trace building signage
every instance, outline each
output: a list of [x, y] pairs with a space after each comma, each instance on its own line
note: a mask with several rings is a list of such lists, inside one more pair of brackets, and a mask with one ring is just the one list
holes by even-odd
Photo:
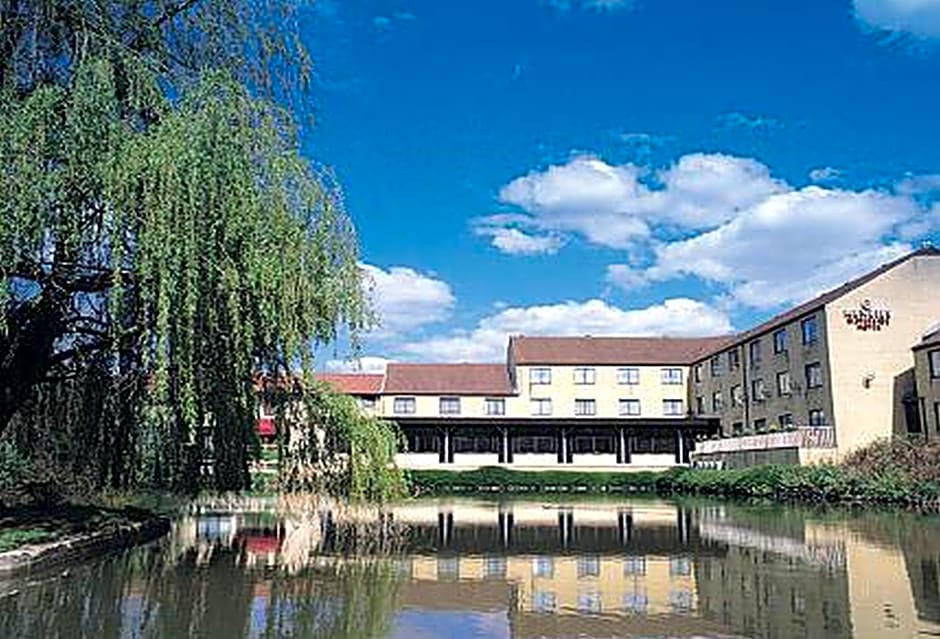
[[857, 309], [849, 309], [843, 310], [843, 315], [848, 325], [854, 325], [858, 331], [879, 331], [890, 324], [891, 314], [890, 310], [883, 308], [874, 308], [870, 299], [864, 299], [860, 303]]

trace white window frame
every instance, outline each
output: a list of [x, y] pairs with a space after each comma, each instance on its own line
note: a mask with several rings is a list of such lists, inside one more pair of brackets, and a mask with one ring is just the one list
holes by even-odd
[[[685, 415], [685, 402], [681, 399], [663, 399], [662, 409], [664, 416], [681, 416]], [[667, 412], [667, 406], [673, 406], [678, 403], [679, 408], [678, 412]]]
[[[730, 391], [731, 397], [731, 406], [736, 407], [743, 406], [745, 402], [744, 390], [742, 385], [738, 384], [733, 386]], [[739, 390], [736, 397], [735, 389]]]
[[[597, 412], [596, 400], [589, 398], [584, 398], [580, 399], [575, 399], [574, 412], [576, 416], [595, 416]], [[583, 409], [588, 408], [588, 411]]]
[[661, 383], [664, 385], [681, 385], [683, 382], [683, 373], [682, 368], [674, 367], [661, 368]]
[[534, 367], [529, 370], [529, 381], [530, 385], [550, 385], [552, 382], [552, 372], [550, 367]]
[[[405, 415], [414, 414], [416, 411], [416, 401], [415, 397], [396, 397], [393, 401], [393, 413], [399, 415]], [[402, 410], [403, 406], [410, 406], [410, 410]]]
[[617, 369], [617, 383], [620, 385], [638, 385], [639, 383], [640, 372], [638, 367], [621, 367]]
[[358, 399], [359, 404], [362, 409], [369, 410], [373, 410], [377, 407], [378, 401], [376, 397], [370, 396], [360, 396]]
[[[552, 402], [551, 398], [530, 398], [530, 414], [533, 416], [552, 416]], [[547, 405], [547, 410], [544, 409]]]
[[573, 383], [576, 385], [594, 385], [596, 381], [596, 369], [592, 367], [577, 367], [573, 369]]
[[[461, 415], [461, 398], [458, 396], [441, 396], [439, 399], [439, 415]], [[445, 403], [456, 406], [456, 410], [451, 410], [445, 411], [444, 409]]]
[[[773, 334], [773, 345], [775, 354], [781, 354], [789, 352], [789, 331], [785, 328], [777, 329]], [[783, 336], [782, 343], [778, 338], [782, 335]]]
[[[635, 398], [623, 398], [618, 400], [618, 416], [640, 416], [642, 413], [642, 409], [640, 400]], [[631, 407], [635, 407], [635, 411], [630, 410]]]
[[[776, 377], [777, 395], [783, 397], [792, 395], [792, 377], [790, 371], [781, 371], [777, 373]], [[785, 388], [781, 382], [785, 379], [786, 381]]]
[[[488, 416], [501, 416], [505, 415], [505, 398], [486, 398], [484, 401], [484, 414]], [[495, 406], [499, 406], [498, 410], [491, 410]]]
[[756, 378], [751, 381], [751, 394], [752, 403], [763, 401], [767, 399], [766, 385], [763, 378]]
[[724, 410], [724, 399], [723, 392], [720, 390], [713, 392], [711, 399], [712, 407], [712, 412], [719, 412]]
[[[820, 362], [811, 362], [806, 364], [804, 368], [805, 383], [807, 389], [821, 388], [824, 384], [824, 380], [822, 366]], [[811, 383], [811, 377], [810, 370], [818, 371], [818, 383]]]
[[[821, 409], [812, 409], [808, 411], [808, 426], [816, 428], [827, 427], [825, 411]], [[813, 417], [814, 413], [821, 415], [821, 423], [813, 424]]]

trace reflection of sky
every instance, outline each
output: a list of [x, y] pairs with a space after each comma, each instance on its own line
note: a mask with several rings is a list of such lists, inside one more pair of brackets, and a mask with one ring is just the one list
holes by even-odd
[[396, 618], [391, 639], [462, 639], [466, 638], [511, 639], [507, 611], [493, 612], [448, 612], [413, 609], [402, 611]]

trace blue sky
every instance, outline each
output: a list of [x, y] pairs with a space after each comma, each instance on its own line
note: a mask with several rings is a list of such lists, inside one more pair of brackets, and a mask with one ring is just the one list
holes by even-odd
[[316, 60], [316, 125], [303, 133], [304, 153], [335, 170], [361, 237], [363, 260], [375, 283], [372, 293], [385, 324], [365, 339], [366, 366], [390, 359], [454, 361], [500, 359], [507, 334], [711, 334], [745, 326], [931, 240], [940, 246], [940, 210], [932, 201], [940, 192], [940, 0], [824, 0], [775, 2], [670, 0], [320, 1], [305, 13], [303, 32]]

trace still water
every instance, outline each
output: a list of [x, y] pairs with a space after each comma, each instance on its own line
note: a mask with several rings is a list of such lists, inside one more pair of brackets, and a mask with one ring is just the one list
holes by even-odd
[[940, 518], [901, 512], [859, 512], [643, 499], [492, 501], [461, 499], [414, 501], [377, 511], [345, 511], [302, 499], [277, 500], [200, 501], [176, 522], [172, 533], [163, 540], [113, 556], [0, 583], [0, 636], [21, 638], [202, 637], [396, 638], [724, 637], [903, 638], [940, 636]]

